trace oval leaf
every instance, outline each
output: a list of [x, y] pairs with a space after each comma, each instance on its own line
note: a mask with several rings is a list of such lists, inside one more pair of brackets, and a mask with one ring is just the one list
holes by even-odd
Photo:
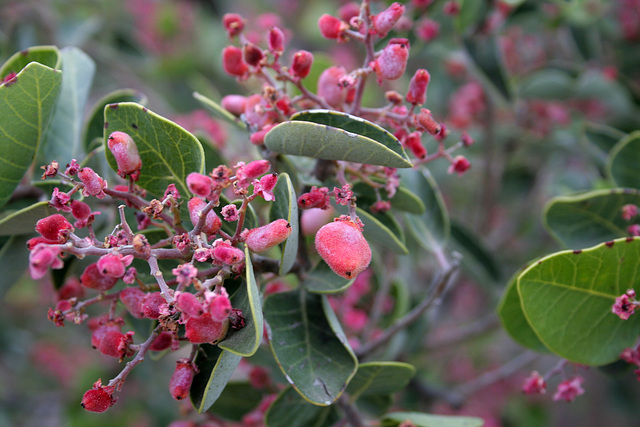
[[95, 62], [83, 51], [74, 47], [62, 48], [60, 52], [62, 60], [62, 79], [60, 93], [55, 108], [51, 123], [46, 132], [38, 156], [38, 163], [46, 164], [56, 159], [62, 166], [69, 163], [72, 158], [79, 158], [82, 153], [81, 146], [81, 135], [85, 113], [85, 107], [91, 87], [96, 67]]
[[337, 275], [331, 269], [326, 263], [321, 261], [317, 265], [313, 270], [307, 273], [303, 282], [304, 288], [310, 292], [320, 294], [329, 294], [342, 292], [350, 287], [353, 283], [355, 279], [347, 279]]
[[21, 234], [30, 234], [35, 232], [35, 223], [39, 220], [56, 212], [54, 209], [49, 207], [49, 201], [42, 201], [16, 211], [8, 213], [8, 214], [0, 219], [0, 236], [16, 235]]
[[109, 93], [95, 103], [91, 110], [90, 114], [83, 133], [84, 148], [88, 152], [92, 142], [96, 139], [102, 140], [104, 133], [104, 110], [106, 105], [127, 102], [134, 102], [143, 105], [147, 104], [147, 99], [145, 95], [134, 89], [122, 89]]
[[229, 382], [213, 405], [210, 408], [209, 412], [223, 418], [235, 421], [241, 421], [243, 416], [250, 412], [258, 406], [265, 393], [264, 390], [258, 390], [247, 382]]
[[287, 387], [282, 391], [271, 405], [265, 415], [265, 422], [268, 427], [321, 427], [333, 425], [338, 420], [334, 407], [320, 406], [311, 404], [300, 396], [293, 387]]
[[17, 73], [29, 64], [33, 62], [39, 63], [51, 69], [60, 70], [62, 62], [58, 48], [55, 46], [36, 46], [18, 52], [13, 55], [4, 63], [0, 69], [0, 80], [3, 80], [9, 73], [13, 72]]
[[550, 352], [540, 340], [528, 322], [523, 310], [517, 286], [517, 280], [522, 272], [520, 271], [512, 276], [507, 285], [502, 298], [498, 306], [498, 314], [503, 327], [506, 331], [516, 342], [525, 347], [538, 352]]
[[335, 319], [327, 316], [321, 297], [298, 290], [289, 292], [274, 294], [267, 298], [264, 308], [271, 349], [285, 377], [304, 399], [316, 405], [327, 406], [339, 398], [356, 371], [357, 361], [344, 336], [334, 332]]
[[557, 197], [549, 202], [544, 211], [544, 220], [546, 226], [553, 236], [569, 248], [582, 248], [629, 235], [626, 228], [631, 224], [622, 218], [622, 206], [629, 204], [640, 205], [640, 191], [628, 189], [597, 190], [582, 195]]
[[217, 345], [221, 348], [235, 354], [247, 357], [252, 355], [256, 352], [261, 341], [263, 330], [263, 317], [259, 292], [255, 278], [248, 248], [245, 246], [245, 278], [244, 282], [245, 286], [241, 286], [237, 292], [231, 296], [232, 307], [241, 309], [245, 320], [245, 324], [244, 328], [232, 332], [222, 341]]
[[142, 166], [140, 178], [137, 184], [156, 195], [162, 195], [169, 184], [174, 183], [181, 194], [190, 194], [186, 185], [186, 178], [189, 173], [196, 172], [202, 173], [204, 169], [204, 154], [202, 146], [195, 136], [178, 125], [156, 114], [139, 104], [130, 102], [107, 105], [104, 110], [105, 125], [104, 134], [104, 141], [105, 151], [109, 164], [113, 170], [117, 170], [117, 165], [113, 156], [107, 147], [107, 138], [111, 132], [120, 131], [128, 133], [136, 142], [142, 162]]
[[395, 412], [386, 414], [382, 422], [382, 427], [394, 427], [398, 426], [404, 421], [410, 421], [417, 427], [480, 427], [484, 425], [484, 420], [480, 418], [459, 416], [434, 415], [414, 412]]
[[199, 371], [195, 376], [190, 391], [190, 397], [192, 403], [199, 413], [206, 411], [214, 404], [225, 388], [230, 378], [242, 359], [242, 357], [227, 351], [223, 351], [217, 346], [205, 344], [200, 346], [201, 352], [196, 356], [195, 363]]
[[299, 236], [299, 220], [297, 198], [291, 179], [287, 173], [282, 173], [278, 175], [278, 181], [273, 191], [276, 200], [271, 204], [270, 215], [270, 221], [274, 221], [278, 219], [285, 219], [290, 223], [292, 230], [290, 235], [285, 242], [281, 244], [282, 250], [281, 260], [279, 272], [280, 275], [286, 275], [291, 269], [297, 257]]
[[394, 393], [404, 389], [415, 374], [416, 370], [412, 365], [400, 362], [370, 362], [359, 364], [356, 374], [347, 387], [347, 391], [352, 402], [355, 401], [361, 397], [377, 395], [384, 395]]
[[464, 255], [462, 262], [473, 270], [485, 275], [491, 281], [496, 283], [500, 282], [502, 277], [498, 262], [490, 251], [483, 243], [481, 237], [475, 234], [458, 223], [451, 223], [451, 236], [457, 249]]
[[265, 137], [265, 145], [274, 152], [330, 160], [341, 160], [367, 164], [399, 168], [407, 168], [412, 167], [411, 161], [380, 142], [352, 132], [326, 125], [303, 121], [289, 121], [280, 124], [269, 131]]
[[636, 131], [619, 141], [614, 147], [609, 157], [608, 172], [618, 186], [640, 189], [640, 161], [640, 131]]
[[29, 265], [29, 260], [26, 247], [26, 243], [30, 236], [20, 235], [13, 235], [7, 239], [2, 245], [0, 249], [0, 270], [2, 273], [0, 276], [0, 298], [4, 297], [4, 295], [25, 273]]
[[53, 114], [54, 107], [61, 87], [62, 73], [36, 62], [32, 62], [20, 71], [12, 83], [0, 85], [0, 116], [3, 120], [0, 124], [0, 177], [0, 207], [6, 204], [14, 190], [32, 163], [46, 129]]
[[383, 244], [388, 249], [395, 253], [405, 255], [409, 253], [404, 241], [404, 232], [393, 216], [386, 212], [373, 214], [358, 208], [357, 207], [356, 212], [358, 216], [364, 224], [363, 233], [364, 237], [368, 240]]
[[634, 345], [640, 334], [640, 316], [633, 316], [625, 322], [611, 312], [615, 299], [629, 288], [638, 288], [640, 281], [638, 260], [640, 256], [640, 239], [627, 238], [614, 241], [581, 251], [564, 251], [543, 258], [523, 272], [518, 279], [518, 289], [524, 314], [543, 344], [557, 355], [573, 362], [596, 366], [602, 365], [616, 361], [624, 349]]

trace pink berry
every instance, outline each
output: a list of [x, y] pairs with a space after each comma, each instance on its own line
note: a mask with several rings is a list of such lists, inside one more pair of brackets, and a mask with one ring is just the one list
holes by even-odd
[[239, 264], [243, 262], [245, 258], [244, 252], [240, 249], [233, 246], [227, 241], [221, 241], [215, 245], [211, 251], [211, 254], [216, 264], [220, 264], [233, 265]]
[[182, 400], [189, 396], [189, 392], [195, 375], [195, 369], [192, 363], [184, 358], [177, 361], [177, 365], [169, 383], [169, 389], [173, 398], [177, 400]]
[[209, 304], [209, 312], [211, 315], [212, 319], [218, 322], [221, 322], [227, 319], [231, 313], [232, 310], [232, 306], [228, 296], [225, 294], [216, 294], [211, 300]]
[[323, 14], [319, 19], [318, 23], [321, 33], [325, 38], [332, 39], [338, 39], [344, 36], [344, 32], [348, 29], [348, 24], [344, 22], [338, 18], [327, 14]]
[[122, 358], [133, 354], [133, 350], [129, 348], [129, 344], [131, 344], [133, 332], [128, 332], [124, 334], [116, 330], [108, 330], [104, 335], [100, 341], [97, 349], [102, 353], [111, 357]]
[[313, 186], [310, 191], [299, 196], [298, 201], [297, 199], [298, 205], [301, 209], [313, 209], [311, 208], [330, 209], [330, 198], [328, 194], [328, 188], [326, 187], [317, 188], [316, 186]]
[[204, 308], [202, 302], [193, 294], [189, 292], [180, 292], [177, 296], [176, 301], [177, 305], [176, 306], [178, 310], [182, 312], [188, 316], [198, 316], [204, 313]]
[[292, 229], [291, 225], [286, 219], [279, 219], [266, 225], [250, 230], [245, 237], [245, 241], [249, 249], [253, 252], [262, 253], [283, 242], [290, 236]]
[[317, 94], [322, 98], [330, 105], [335, 108], [341, 108], [347, 98], [348, 91], [342, 82], [342, 80], [346, 75], [346, 70], [342, 67], [333, 66], [323, 71], [318, 80]]
[[108, 147], [115, 158], [118, 168], [117, 174], [124, 178], [129, 175], [135, 180], [137, 181], [140, 175], [140, 172], [142, 165], [141, 159], [135, 142], [131, 136], [126, 133], [117, 131], [110, 134], [108, 138]]
[[[188, 208], [190, 215], [191, 222], [195, 227], [199, 220], [200, 220], [201, 212], [205, 207], [208, 204], [200, 198], [194, 197], [188, 203]], [[204, 225], [201, 231], [208, 235], [211, 235], [217, 232], [220, 228], [222, 223], [220, 219], [212, 209], [207, 214]]]
[[102, 275], [117, 278], [121, 278], [125, 273], [125, 269], [133, 260], [133, 255], [122, 256], [121, 254], [117, 253], [105, 254], [98, 260], [97, 264], [99, 271]]
[[304, 236], [314, 236], [321, 227], [330, 222], [335, 216], [335, 212], [333, 208], [329, 209], [311, 208], [313, 209], [303, 210], [301, 218], [300, 227]]
[[381, 37], [385, 37], [389, 31], [393, 28], [405, 12], [405, 6], [397, 2], [392, 4], [389, 8], [382, 12], [377, 15], [373, 16], [373, 27], [375, 31]]
[[425, 103], [426, 99], [427, 88], [430, 80], [430, 75], [427, 70], [423, 69], [418, 69], [412, 78], [410, 82], [409, 90], [406, 96], [406, 101], [413, 104], [421, 105]]
[[147, 294], [138, 288], [134, 287], [129, 287], [131, 288], [126, 288], [121, 291], [119, 296], [120, 300], [123, 304], [130, 314], [136, 318], [143, 318], [144, 314], [142, 310], [142, 304], [145, 297]]
[[468, 170], [471, 166], [470, 162], [463, 156], [456, 156], [453, 160], [453, 162], [450, 166], [448, 170], [449, 173], [456, 173], [459, 175], [461, 175]]
[[427, 156], [427, 152], [426, 148], [423, 145], [421, 141], [421, 132], [411, 132], [405, 139], [404, 143], [412, 152], [415, 156], [421, 159]]
[[201, 174], [196, 172], [192, 172], [187, 176], [186, 181], [187, 186], [194, 195], [199, 196], [205, 198], [209, 197], [213, 189], [213, 181], [210, 176]]
[[84, 185], [82, 193], [85, 197], [90, 196], [94, 196], [100, 199], [105, 197], [104, 189], [107, 185], [106, 181], [103, 179], [89, 167], [84, 167], [78, 171], [77, 175], [80, 179]]
[[228, 95], [223, 97], [221, 101], [221, 105], [228, 111], [236, 116], [239, 116], [244, 113], [245, 105], [247, 98], [241, 95]]
[[238, 185], [242, 188], [247, 188], [252, 182], [252, 180], [266, 173], [271, 167], [271, 163], [267, 160], [257, 160], [251, 162], [247, 164], [239, 163], [240, 166], [236, 165], [238, 168], [236, 172], [236, 176]]
[[281, 55], [284, 50], [284, 38], [285, 40], [284, 33], [277, 27], [273, 27], [269, 30], [268, 39], [268, 45], [269, 51], [273, 54], [277, 56]]
[[141, 305], [142, 312], [144, 317], [152, 319], [158, 319], [161, 315], [161, 306], [167, 304], [165, 299], [160, 292], [147, 293]]
[[219, 342], [225, 337], [228, 329], [228, 321], [217, 322], [212, 318], [210, 313], [205, 313], [199, 316], [190, 317], [185, 324], [185, 336], [192, 344], [211, 343]]
[[362, 234], [360, 227], [350, 220], [338, 220], [323, 226], [316, 235], [315, 240], [316, 249], [323, 259], [335, 273], [345, 278], [350, 279], [355, 277], [361, 272], [366, 269], [371, 260], [371, 250], [368, 243]]
[[47, 217], [40, 219], [36, 224], [35, 228], [38, 233], [42, 235], [45, 239], [62, 243], [66, 242], [68, 234], [74, 230], [73, 226], [69, 222], [65, 217], [59, 214], [54, 214]]
[[80, 405], [87, 411], [100, 413], [105, 411], [109, 408], [114, 405], [117, 399], [113, 397], [114, 387], [102, 386], [101, 380], [98, 380], [94, 385], [92, 389], [85, 392]]
[[305, 78], [309, 73], [314, 60], [313, 54], [305, 50], [300, 50], [294, 54], [291, 67], [289, 72], [294, 76], [300, 78]]
[[173, 346], [175, 336], [175, 332], [163, 331], [158, 335], [149, 348], [152, 351], [161, 351], [165, 350]]
[[117, 277], [107, 276], [102, 275], [99, 268], [97, 263], [93, 263], [86, 267], [80, 278], [82, 285], [85, 287], [97, 290], [103, 292], [111, 289], [117, 283], [118, 279]]
[[388, 45], [383, 50], [376, 60], [370, 64], [376, 73], [379, 83], [383, 80], [398, 80], [404, 73], [406, 68], [409, 52], [409, 43], [407, 39], [399, 38], [390, 40]]
[[223, 65], [224, 71], [230, 75], [239, 77], [243, 77], [248, 71], [248, 67], [243, 58], [243, 53], [241, 49], [237, 47], [233, 46], [228, 46], [223, 49]]

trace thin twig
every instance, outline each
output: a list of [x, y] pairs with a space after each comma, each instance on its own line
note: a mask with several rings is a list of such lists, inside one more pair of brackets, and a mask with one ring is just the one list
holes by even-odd
[[500, 323], [496, 314], [492, 314], [486, 317], [455, 328], [444, 336], [436, 339], [427, 340], [426, 350], [434, 350], [464, 342], [470, 339], [483, 334], [497, 327]]

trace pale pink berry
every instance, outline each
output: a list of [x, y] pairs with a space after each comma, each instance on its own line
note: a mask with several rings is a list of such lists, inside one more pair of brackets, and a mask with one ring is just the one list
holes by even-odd
[[387, 9], [372, 17], [374, 31], [381, 37], [385, 37], [389, 31], [393, 28], [405, 12], [405, 6], [396, 2], [391, 5]]
[[121, 278], [125, 273], [125, 269], [133, 260], [133, 255], [124, 256], [118, 253], [105, 254], [98, 260], [97, 265], [99, 270], [102, 275], [117, 278]]
[[232, 306], [228, 295], [222, 294], [216, 294], [211, 299], [209, 303], [209, 312], [213, 320], [221, 322], [227, 319], [231, 313], [232, 309]]
[[205, 198], [209, 197], [213, 189], [214, 184], [213, 180], [210, 176], [201, 174], [196, 172], [192, 172], [187, 176], [186, 180], [187, 186], [193, 195], [199, 196]]
[[210, 252], [213, 259], [216, 264], [236, 265], [244, 261], [245, 258], [244, 251], [231, 245], [230, 242], [220, 240], [218, 244], [215, 244], [213, 248]]
[[110, 276], [106, 276], [102, 275], [99, 268], [97, 263], [93, 263], [86, 267], [80, 278], [82, 285], [85, 287], [97, 290], [103, 292], [108, 290], [112, 288], [118, 282], [118, 278]]
[[146, 294], [141, 306], [143, 317], [153, 319], [158, 319], [161, 315], [163, 305], [166, 305], [166, 301], [160, 292], [154, 292]]
[[205, 313], [199, 316], [190, 317], [185, 324], [185, 336], [192, 344], [211, 343], [219, 342], [225, 337], [228, 329], [229, 321], [224, 321], [220, 322], [213, 319], [210, 313]]
[[247, 98], [241, 95], [228, 95], [222, 98], [221, 103], [222, 107], [228, 111], [236, 116], [239, 116], [244, 113], [245, 105]]
[[[200, 198], [194, 197], [187, 203], [191, 221], [194, 227], [198, 224], [201, 216], [201, 212], [205, 207], [208, 204]], [[217, 232], [220, 228], [222, 223], [220, 219], [212, 209], [207, 213], [204, 225], [201, 231], [208, 235], [211, 235]]]
[[355, 2], [350, 2], [345, 4], [338, 9], [338, 15], [342, 21], [346, 22], [350, 22], [352, 18], [358, 17], [360, 13], [360, 5]]
[[59, 214], [54, 214], [41, 219], [36, 224], [35, 229], [41, 236], [48, 240], [63, 243], [67, 241], [69, 232], [70, 234], [74, 229], [68, 220], [63, 216]]
[[294, 76], [300, 78], [305, 78], [309, 73], [314, 60], [313, 54], [305, 50], [300, 50], [294, 54], [291, 66], [289, 72]]
[[45, 276], [49, 267], [53, 269], [60, 269], [64, 267], [63, 261], [59, 257], [61, 251], [57, 248], [49, 246], [43, 243], [38, 243], [31, 251], [29, 257], [29, 269], [32, 278], [37, 280]]
[[291, 225], [286, 219], [278, 219], [268, 224], [251, 230], [246, 234], [245, 241], [249, 249], [253, 252], [260, 253], [264, 252], [277, 245], [283, 242], [290, 236], [292, 229]]
[[406, 96], [406, 101], [413, 104], [421, 105], [425, 103], [426, 101], [427, 88], [430, 80], [430, 75], [427, 70], [423, 69], [418, 69], [412, 78], [410, 82], [409, 90]]
[[193, 294], [189, 292], [181, 292], [177, 293], [176, 302], [176, 306], [178, 310], [182, 312], [188, 316], [198, 316], [204, 313], [204, 308], [202, 302]]
[[379, 83], [385, 80], [398, 80], [404, 73], [406, 68], [409, 52], [409, 40], [402, 38], [390, 39], [388, 46], [384, 48], [379, 56], [370, 64], [377, 76]]
[[176, 268], [172, 269], [172, 273], [176, 276], [178, 282], [181, 286], [185, 287], [192, 283], [197, 276], [198, 272], [197, 268], [191, 263], [184, 264], [179, 264]]
[[229, 222], [237, 221], [239, 218], [239, 212], [236, 205], [232, 204], [228, 205], [227, 205], [222, 208], [221, 213], [223, 217], [223, 219]]
[[80, 179], [84, 186], [82, 193], [85, 197], [90, 196], [94, 196], [100, 199], [104, 198], [106, 195], [103, 189], [107, 187], [107, 182], [103, 179], [89, 167], [84, 167], [78, 171], [77, 175]]
[[144, 314], [142, 310], [142, 304], [146, 295], [147, 294], [138, 288], [134, 287], [130, 287], [122, 290], [119, 295], [120, 300], [132, 316], [136, 318], [143, 318]]
[[251, 184], [253, 179], [257, 178], [267, 172], [271, 167], [271, 163], [267, 160], [258, 160], [245, 164], [241, 162], [236, 165], [238, 168], [236, 172], [237, 184], [240, 188], [247, 188]]
[[130, 175], [135, 182], [139, 179], [142, 164], [141, 159], [135, 142], [131, 136], [124, 132], [117, 131], [110, 134], [108, 138], [108, 147], [115, 159], [118, 167], [117, 174], [123, 178]]
[[228, 46], [223, 49], [223, 59], [222, 57], [224, 71], [230, 75], [239, 77], [243, 77], [248, 71], [248, 66], [245, 62], [243, 58], [243, 52], [240, 48], [233, 46]]
[[254, 193], [261, 197], [266, 201], [275, 201], [275, 196], [273, 191], [277, 183], [278, 177], [277, 173], [274, 173], [263, 176], [260, 180], [253, 180], [254, 189]]
[[335, 213], [334, 209], [328, 209], [312, 208], [302, 212], [300, 224], [301, 229], [304, 236], [314, 236], [321, 227], [330, 222], [335, 217]]
[[361, 228], [355, 223], [349, 220], [338, 220], [323, 226], [316, 235], [315, 240], [316, 249], [322, 258], [336, 274], [348, 279], [354, 278], [361, 272], [366, 269], [371, 260], [371, 250], [368, 243], [362, 234]]
[[333, 107], [338, 108], [342, 107], [347, 99], [348, 91], [343, 83], [343, 79], [346, 75], [346, 70], [342, 67], [333, 66], [323, 71], [318, 79], [317, 94]]
[[244, 28], [245, 24], [243, 19], [240, 15], [233, 13], [228, 13], [223, 16], [222, 22], [223, 20], [223, 25], [228, 34], [229, 38], [233, 38], [242, 32]]
[[278, 27], [273, 27], [269, 30], [268, 37], [268, 47], [270, 52], [276, 56], [281, 55], [284, 50], [284, 43], [285, 39], [284, 34]]
[[100, 413], [105, 411], [115, 404], [117, 399], [113, 395], [116, 387], [110, 386], [102, 386], [101, 380], [98, 380], [93, 386], [93, 388], [84, 393], [81, 403], [81, 406], [87, 411]]
[[344, 22], [338, 18], [327, 14], [324, 14], [319, 18], [318, 23], [321, 33], [325, 38], [332, 39], [340, 39], [344, 37], [344, 33], [348, 28], [348, 24]]
[[192, 363], [186, 359], [181, 359], [177, 361], [177, 365], [171, 378], [169, 384], [169, 390], [173, 398], [177, 400], [181, 400], [187, 398], [189, 395], [190, 390], [195, 374], [195, 369]]

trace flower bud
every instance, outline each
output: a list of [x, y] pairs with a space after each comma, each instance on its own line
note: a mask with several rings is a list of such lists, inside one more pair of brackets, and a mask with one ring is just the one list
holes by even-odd
[[130, 135], [126, 133], [117, 131], [110, 134], [108, 138], [108, 147], [116, 160], [118, 168], [117, 173], [123, 178], [130, 175], [135, 182], [139, 179], [142, 163], [136, 144]]
[[223, 25], [230, 39], [240, 34], [243, 30], [245, 25], [244, 21], [240, 15], [233, 13], [228, 13], [223, 16]]
[[51, 241], [55, 241], [59, 243], [67, 242], [68, 234], [74, 230], [73, 226], [69, 222], [65, 217], [60, 214], [54, 214], [41, 219], [36, 223], [35, 230], [46, 239]]
[[392, 4], [389, 8], [372, 17], [374, 31], [382, 38], [386, 36], [388, 32], [392, 29], [405, 12], [405, 6], [397, 2]]
[[243, 77], [248, 71], [248, 67], [243, 58], [243, 52], [241, 49], [234, 46], [228, 46], [223, 49], [223, 65], [224, 71], [230, 75], [239, 77]]
[[262, 253], [283, 242], [290, 236], [292, 229], [291, 225], [286, 219], [279, 219], [266, 225], [250, 230], [246, 235], [245, 242], [251, 251], [257, 253]]
[[379, 84], [383, 80], [397, 80], [404, 74], [409, 54], [409, 43], [407, 39], [400, 38], [396, 38], [390, 40], [388, 45], [383, 50], [376, 60], [371, 63], [370, 65], [376, 73]]
[[414, 124], [419, 131], [425, 131], [433, 135], [438, 135], [441, 131], [441, 126], [436, 122], [431, 113], [429, 109], [421, 109], [419, 113], [414, 117]]
[[195, 375], [195, 369], [192, 363], [186, 359], [181, 359], [177, 361], [177, 365], [169, 383], [169, 390], [173, 398], [177, 400], [181, 400], [187, 398]]
[[323, 14], [319, 19], [318, 23], [321, 33], [325, 38], [332, 39], [338, 39], [344, 37], [344, 31], [348, 29], [348, 24], [344, 22], [338, 18], [327, 14]]
[[471, 166], [470, 162], [463, 156], [456, 156], [453, 161], [448, 170], [449, 173], [458, 173], [458, 175], [461, 175], [468, 170]]
[[247, 188], [251, 183], [253, 179], [257, 178], [267, 172], [271, 167], [271, 163], [267, 160], [257, 160], [251, 162], [247, 164], [240, 163], [236, 172], [236, 177], [238, 181], [238, 186], [242, 188]]
[[407, 102], [414, 104], [421, 105], [426, 102], [426, 97], [427, 89], [430, 79], [430, 75], [427, 70], [423, 69], [418, 69], [410, 81], [409, 90], [405, 98]]
[[228, 95], [222, 98], [221, 103], [222, 107], [231, 113], [238, 117], [244, 113], [245, 105], [247, 98], [241, 95]]
[[294, 76], [300, 78], [305, 78], [309, 74], [313, 61], [313, 54], [305, 50], [300, 50], [294, 54], [291, 67], [289, 71]]
[[282, 54], [284, 50], [284, 33], [277, 27], [273, 27], [269, 30], [268, 39], [268, 46], [269, 50], [274, 56], [278, 56]]
[[371, 258], [371, 250], [358, 225], [350, 220], [337, 220], [322, 227], [315, 236], [315, 245], [316, 249], [322, 258], [336, 274], [348, 279], [354, 278], [361, 272], [366, 269], [370, 262]]

